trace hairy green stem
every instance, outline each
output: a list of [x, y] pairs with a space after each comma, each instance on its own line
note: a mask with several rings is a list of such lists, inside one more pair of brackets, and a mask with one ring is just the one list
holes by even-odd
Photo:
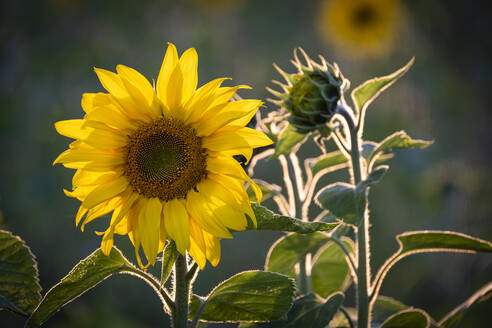
[[[368, 230], [369, 228], [367, 210], [367, 198], [365, 190], [362, 203], [357, 201], [356, 212], [359, 223], [357, 231], [357, 258], [358, 262], [357, 271], [357, 299], [358, 321], [358, 328], [369, 328], [371, 318], [369, 296], [370, 266], [369, 255], [369, 237]], [[343, 116], [348, 126], [350, 132], [352, 173], [352, 182], [355, 187], [362, 181], [362, 177], [361, 162], [359, 144], [359, 135], [354, 122], [355, 120], [352, 114], [348, 112], [344, 105], [340, 109], [339, 113]]]
[[136, 269], [129, 271], [130, 274], [133, 274], [139, 277], [148, 283], [149, 285], [153, 287], [156, 292], [157, 292], [163, 302], [169, 309], [172, 312], [175, 307], [175, 305], [173, 301], [167, 293], [165, 289], [161, 286], [154, 276], [146, 272]]
[[187, 328], [188, 318], [189, 297], [190, 287], [190, 280], [186, 278], [188, 273], [187, 266], [186, 256], [179, 254], [177, 258], [175, 263], [174, 274], [174, 305], [175, 303], [174, 311], [172, 311], [172, 328]]

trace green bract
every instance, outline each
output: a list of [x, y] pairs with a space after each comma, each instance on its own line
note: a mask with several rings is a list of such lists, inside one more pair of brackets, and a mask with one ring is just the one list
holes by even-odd
[[294, 52], [295, 61], [293, 61], [294, 66], [298, 69], [298, 73], [290, 74], [286, 73], [276, 66], [275, 66], [285, 79], [286, 84], [274, 81], [283, 88], [284, 94], [270, 89], [268, 90], [280, 99], [272, 101], [278, 105], [285, 108], [289, 113], [288, 121], [299, 133], [306, 134], [313, 131], [318, 130], [325, 134], [328, 132], [327, 124], [335, 114], [338, 101], [342, 98], [343, 92], [349, 85], [349, 81], [344, 78], [335, 62], [333, 65], [327, 63], [325, 59], [321, 57], [321, 63], [317, 63], [306, 55], [306, 54], [300, 47], [299, 50], [305, 59], [305, 64], [301, 63], [297, 55], [297, 48]]

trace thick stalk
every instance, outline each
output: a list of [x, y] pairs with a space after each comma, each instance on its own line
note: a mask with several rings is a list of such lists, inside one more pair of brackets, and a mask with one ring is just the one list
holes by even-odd
[[[356, 207], [359, 224], [357, 231], [357, 258], [358, 262], [357, 273], [357, 299], [358, 321], [358, 328], [368, 328], [370, 324], [369, 290], [368, 286], [370, 279], [369, 245], [368, 224], [368, 217], [366, 209], [367, 205], [366, 193], [364, 192], [364, 198], [362, 202], [358, 202]], [[360, 159], [359, 140], [359, 136], [357, 132], [357, 128], [354, 123], [354, 118], [345, 108], [341, 108], [340, 113], [346, 120], [350, 132], [351, 146], [352, 178], [352, 182], [355, 186], [362, 181], [362, 173]]]
[[186, 256], [179, 254], [177, 258], [175, 263], [174, 274], [174, 301], [175, 307], [172, 313], [172, 328], [187, 328], [189, 299], [190, 281], [187, 277], [188, 272], [187, 267]]

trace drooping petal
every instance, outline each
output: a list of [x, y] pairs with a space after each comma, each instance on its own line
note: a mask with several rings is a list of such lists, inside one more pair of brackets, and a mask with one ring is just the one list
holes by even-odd
[[206, 260], [206, 245], [203, 237], [203, 233], [201, 229], [194, 221], [190, 216], [189, 224], [190, 230], [190, 247], [189, 252], [192, 257], [201, 269], [205, 268]]
[[186, 205], [187, 209], [195, 221], [202, 229], [211, 233], [212, 234], [222, 238], [232, 238], [232, 236], [225, 226], [216, 220], [214, 215], [210, 208], [207, 205], [207, 200], [200, 192], [190, 191], [187, 196]]
[[165, 203], [163, 209], [165, 225], [166, 230], [170, 237], [175, 240], [177, 249], [181, 254], [185, 254], [185, 252], [189, 247], [189, 219], [188, 214], [184, 205], [181, 200], [175, 199], [169, 201]]
[[213, 266], [217, 266], [220, 260], [221, 254], [220, 242], [218, 238], [210, 234], [205, 231], [203, 231], [204, 240], [206, 245], [207, 250], [206, 254], [207, 258], [212, 265]]
[[149, 263], [153, 266], [155, 263], [159, 246], [160, 221], [161, 221], [162, 206], [161, 201], [157, 198], [151, 198], [146, 200], [142, 209], [139, 214], [138, 221], [138, 229], [141, 240], [142, 247]]
[[207, 160], [207, 170], [214, 173], [219, 174], [227, 175], [236, 178], [244, 180], [248, 182], [252, 188], [259, 204], [261, 202], [262, 194], [261, 190], [251, 179], [244, 171], [240, 164], [234, 159], [220, 156], [216, 157], [209, 157]]
[[85, 208], [91, 208], [100, 203], [111, 198], [116, 196], [124, 191], [128, 186], [128, 181], [125, 177], [121, 177], [117, 176], [114, 180], [106, 184], [101, 185], [94, 189], [91, 193], [87, 195], [82, 204]]

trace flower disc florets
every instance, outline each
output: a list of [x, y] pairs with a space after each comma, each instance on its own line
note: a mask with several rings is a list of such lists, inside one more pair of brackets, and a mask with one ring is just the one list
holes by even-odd
[[293, 64], [298, 68], [298, 72], [293, 74], [287, 74], [279, 68], [275, 66], [285, 79], [288, 85], [275, 81], [273, 82], [281, 86], [285, 93], [282, 93], [269, 89], [269, 91], [281, 100], [273, 100], [273, 102], [285, 108], [289, 113], [288, 121], [299, 132], [305, 134], [313, 131], [326, 129], [327, 124], [331, 119], [335, 113], [336, 107], [338, 102], [341, 98], [344, 90], [348, 88], [349, 82], [344, 78], [336, 64], [329, 65], [322, 56], [320, 65], [308, 57], [302, 49], [300, 50], [306, 60], [306, 65], [301, 63], [295, 50]]

